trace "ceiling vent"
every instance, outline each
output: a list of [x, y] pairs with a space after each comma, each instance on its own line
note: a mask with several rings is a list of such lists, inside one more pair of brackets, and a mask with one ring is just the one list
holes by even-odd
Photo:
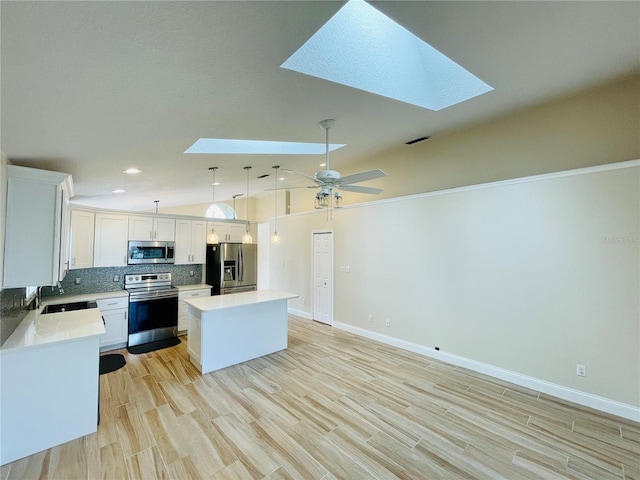
[[413, 140], [411, 140], [405, 143], [407, 145], [412, 145], [426, 140], [430, 139], [430, 136], [422, 136], [424, 137], [417, 138]]

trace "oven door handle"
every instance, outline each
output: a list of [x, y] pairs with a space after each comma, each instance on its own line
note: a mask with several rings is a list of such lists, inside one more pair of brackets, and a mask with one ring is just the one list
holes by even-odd
[[153, 293], [146, 293], [140, 294], [130, 295], [129, 301], [132, 303], [150, 300], [169, 298], [176, 297], [177, 299], [178, 295], [174, 292], [157, 292]]

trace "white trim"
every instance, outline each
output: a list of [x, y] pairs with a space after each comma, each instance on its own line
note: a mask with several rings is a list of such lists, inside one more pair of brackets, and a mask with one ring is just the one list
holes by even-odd
[[[333, 212], [338, 213], [343, 210], [366, 207], [384, 204], [411, 200], [416, 199], [482, 189], [499, 187], [524, 183], [595, 173], [599, 172], [616, 170], [625, 168], [640, 167], [640, 159], [637, 159], [607, 164], [549, 173], [511, 179], [439, 190], [404, 196], [395, 197], [348, 205], [340, 209], [334, 209]], [[291, 217], [320, 214], [325, 211], [312, 210], [285, 215]]]
[[301, 310], [294, 309], [289, 307], [288, 309], [288, 313], [296, 316], [310, 320], [312, 320], [312, 315], [310, 312], [306, 312]]
[[491, 365], [449, 353], [442, 352], [431, 348], [343, 323], [334, 321], [333, 326], [339, 329], [391, 346], [403, 349], [457, 366], [461, 367], [502, 380], [581, 405], [634, 421], [640, 422], [640, 408], [595, 395], [573, 389]]

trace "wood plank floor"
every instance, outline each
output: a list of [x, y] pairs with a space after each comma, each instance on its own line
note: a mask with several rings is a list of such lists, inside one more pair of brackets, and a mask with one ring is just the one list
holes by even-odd
[[140, 355], [125, 354], [127, 366], [101, 377], [101, 423], [96, 433], [1, 467], [0, 479], [271, 479], [412, 479], [509, 478], [640, 479], [640, 424], [581, 407], [498, 380], [371, 341], [317, 323], [290, 317], [288, 350], [202, 376], [189, 362], [185, 340], [177, 347]]

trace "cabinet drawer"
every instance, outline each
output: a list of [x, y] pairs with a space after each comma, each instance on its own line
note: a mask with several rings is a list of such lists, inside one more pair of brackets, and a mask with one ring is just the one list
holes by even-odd
[[128, 297], [117, 297], [115, 298], [98, 299], [97, 302], [98, 307], [101, 312], [110, 310], [119, 309], [128, 309]]

